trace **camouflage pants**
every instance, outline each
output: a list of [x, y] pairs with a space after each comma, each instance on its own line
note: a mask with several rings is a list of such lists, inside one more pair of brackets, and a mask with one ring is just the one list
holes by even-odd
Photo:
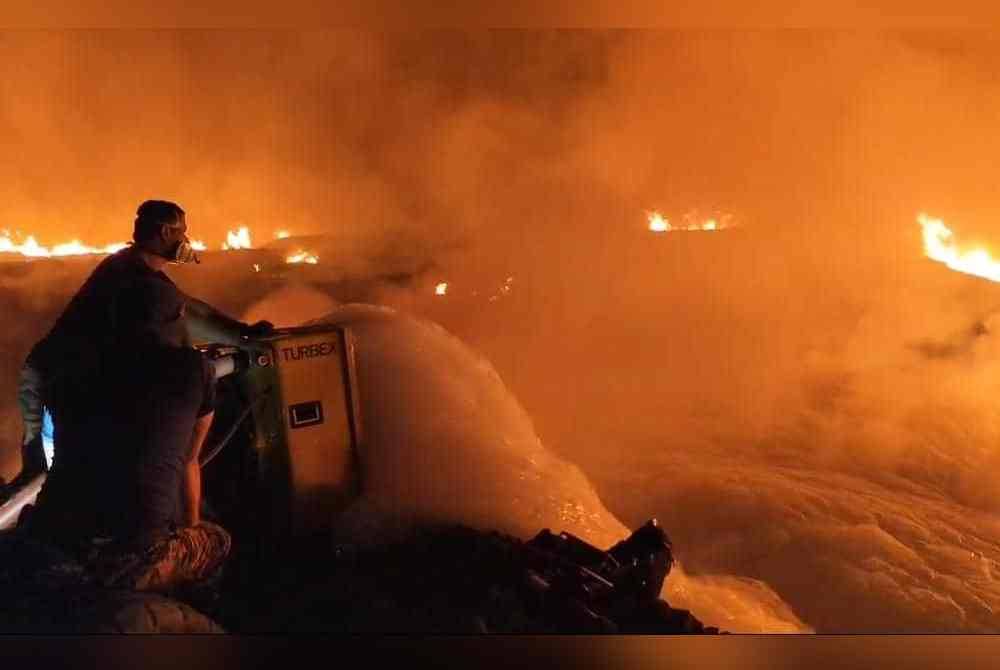
[[97, 549], [87, 562], [91, 564], [99, 581], [108, 587], [147, 591], [166, 591], [210, 577], [220, 567], [230, 551], [231, 539], [229, 533], [219, 526], [207, 521], [193, 527], [178, 528], [141, 550], [123, 551], [109, 546]]

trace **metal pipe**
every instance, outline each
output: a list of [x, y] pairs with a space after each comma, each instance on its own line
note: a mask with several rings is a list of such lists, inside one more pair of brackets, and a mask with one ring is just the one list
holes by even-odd
[[259, 397], [245, 407], [241, 413], [234, 422], [225, 436], [206, 454], [200, 459], [200, 467], [204, 467], [215, 458], [234, 436], [237, 430], [255, 408], [259, 406], [267, 397], [271, 391], [270, 387], [263, 391]]
[[230, 355], [209, 360], [215, 369], [215, 378], [218, 380], [236, 371], [237, 367], [236, 359], [234, 355]]

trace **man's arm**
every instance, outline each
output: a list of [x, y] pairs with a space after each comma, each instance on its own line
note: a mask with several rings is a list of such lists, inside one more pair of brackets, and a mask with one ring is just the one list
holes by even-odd
[[191, 337], [196, 342], [208, 342], [233, 345], [241, 344], [241, 337], [246, 324], [229, 317], [206, 303], [190, 296], [186, 296], [186, 316]]
[[201, 488], [201, 469], [199, 461], [202, 446], [211, 426], [214, 415], [213, 411], [197, 419], [192, 436], [188, 458], [185, 468], [182, 487], [183, 506], [184, 514], [183, 522], [185, 526], [197, 526], [200, 522]]
[[246, 345], [245, 337], [252, 337], [267, 334], [274, 326], [268, 322], [263, 321], [250, 325], [232, 318], [204, 302], [190, 296], [186, 296], [186, 316], [190, 336], [193, 342], [226, 344], [231, 345]]
[[17, 394], [18, 403], [22, 418], [23, 426], [22, 444], [27, 444], [33, 441], [41, 432], [43, 417], [43, 389], [45, 385], [45, 380], [43, 374], [29, 356], [21, 368], [18, 381]]

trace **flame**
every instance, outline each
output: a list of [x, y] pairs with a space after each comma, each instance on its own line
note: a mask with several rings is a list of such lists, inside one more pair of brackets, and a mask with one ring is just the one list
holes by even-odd
[[228, 231], [226, 241], [222, 246], [222, 250], [228, 250], [251, 249], [252, 247], [249, 230], [247, 226], [241, 226], [237, 231]]
[[695, 213], [690, 212], [683, 217], [685, 225], [673, 225], [659, 211], [647, 211], [648, 230], [657, 233], [677, 231], [692, 231], [710, 232], [723, 230], [733, 227], [732, 216], [728, 214], [699, 220]]
[[1000, 261], [994, 259], [988, 249], [981, 247], [975, 247], [967, 249], [959, 249], [955, 244], [953, 232], [939, 219], [932, 218], [923, 213], [919, 213], [917, 219], [922, 228], [925, 255], [933, 260], [943, 263], [951, 269], [1000, 283]]
[[[90, 246], [76, 239], [49, 247], [41, 245], [33, 235], [25, 235], [19, 232], [13, 233], [6, 230], [0, 232], [0, 254], [11, 253], [30, 258], [43, 258], [90, 255], [106, 255], [114, 253], [128, 246], [125, 242], [101, 246]], [[247, 226], [242, 226], [236, 230], [227, 232], [226, 240], [222, 245], [222, 250], [252, 249], [251, 232]], [[285, 258], [286, 263], [293, 264], [301, 263], [318, 264], [319, 256], [301, 249]], [[191, 245], [194, 250], [203, 252], [207, 250], [207, 246], [202, 240], [191, 240]], [[282, 230], [275, 234], [280, 240], [290, 236], [289, 231]], [[259, 266], [255, 266], [255, 271], [260, 271]]]
[[435, 294], [441, 296], [446, 295], [448, 287], [448, 282], [441, 282], [436, 285], [435, 290]]
[[659, 212], [653, 211], [647, 214], [648, 224], [649, 230], [653, 232], [666, 232], [671, 230], [671, 225]]
[[499, 294], [494, 294], [489, 297], [489, 301], [493, 302], [501, 297], [510, 293], [511, 291], [511, 286], [514, 280], [513, 276], [508, 276], [505, 281], [503, 285], [499, 289]]
[[30, 235], [24, 238], [24, 242], [16, 243], [7, 230], [0, 237], [0, 253], [19, 253], [25, 257], [39, 258], [73, 256], [97, 254], [108, 254], [113, 253], [127, 246], [125, 243], [116, 243], [107, 245], [103, 247], [95, 247], [84, 244], [78, 240], [74, 240], [56, 245], [51, 248], [40, 245], [34, 236]]
[[305, 251], [299, 250], [298, 252], [287, 257], [286, 258], [286, 263], [293, 264], [299, 263], [318, 264], [318, 257]]

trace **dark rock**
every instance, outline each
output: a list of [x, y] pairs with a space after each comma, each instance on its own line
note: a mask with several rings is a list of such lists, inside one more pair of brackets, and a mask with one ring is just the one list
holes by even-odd
[[[673, 562], [670, 541], [653, 521], [605, 552], [569, 534], [554, 535], [546, 529], [527, 542], [495, 532], [485, 532], [462, 526], [427, 528], [390, 545], [371, 548], [314, 546], [291, 549], [279, 567], [228, 565], [224, 577], [174, 594], [223, 629], [234, 632], [454, 633], [661, 634], [716, 633], [685, 610], [672, 608], [658, 596]], [[54, 632], [81, 630], [66, 614], [68, 593], [86, 594], [75, 609], [93, 611], [100, 605], [100, 591], [87, 587], [78, 567], [59, 556], [47, 556], [45, 546], [20, 544], [18, 560], [7, 562], [0, 584], [9, 616], [0, 617], [0, 632]], [[137, 613], [168, 612], [165, 604], [137, 600], [130, 605]], [[192, 626], [193, 614], [179, 609], [170, 616], [186, 626]], [[32, 579], [12, 567], [31, 565]]]
[[705, 627], [687, 611], [672, 608], [658, 596], [673, 561], [667, 537], [653, 521], [607, 552], [566, 533], [556, 535], [545, 529], [526, 542], [505, 535], [458, 526], [427, 529], [406, 540], [389, 546], [365, 550], [342, 546], [332, 553], [337, 558], [324, 575], [304, 579], [310, 585], [282, 604], [276, 604], [250, 628], [259, 631], [321, 631], [435, 633], [531, 633], [594, 634], [639, 633], [669, 634], [718, 632]]

